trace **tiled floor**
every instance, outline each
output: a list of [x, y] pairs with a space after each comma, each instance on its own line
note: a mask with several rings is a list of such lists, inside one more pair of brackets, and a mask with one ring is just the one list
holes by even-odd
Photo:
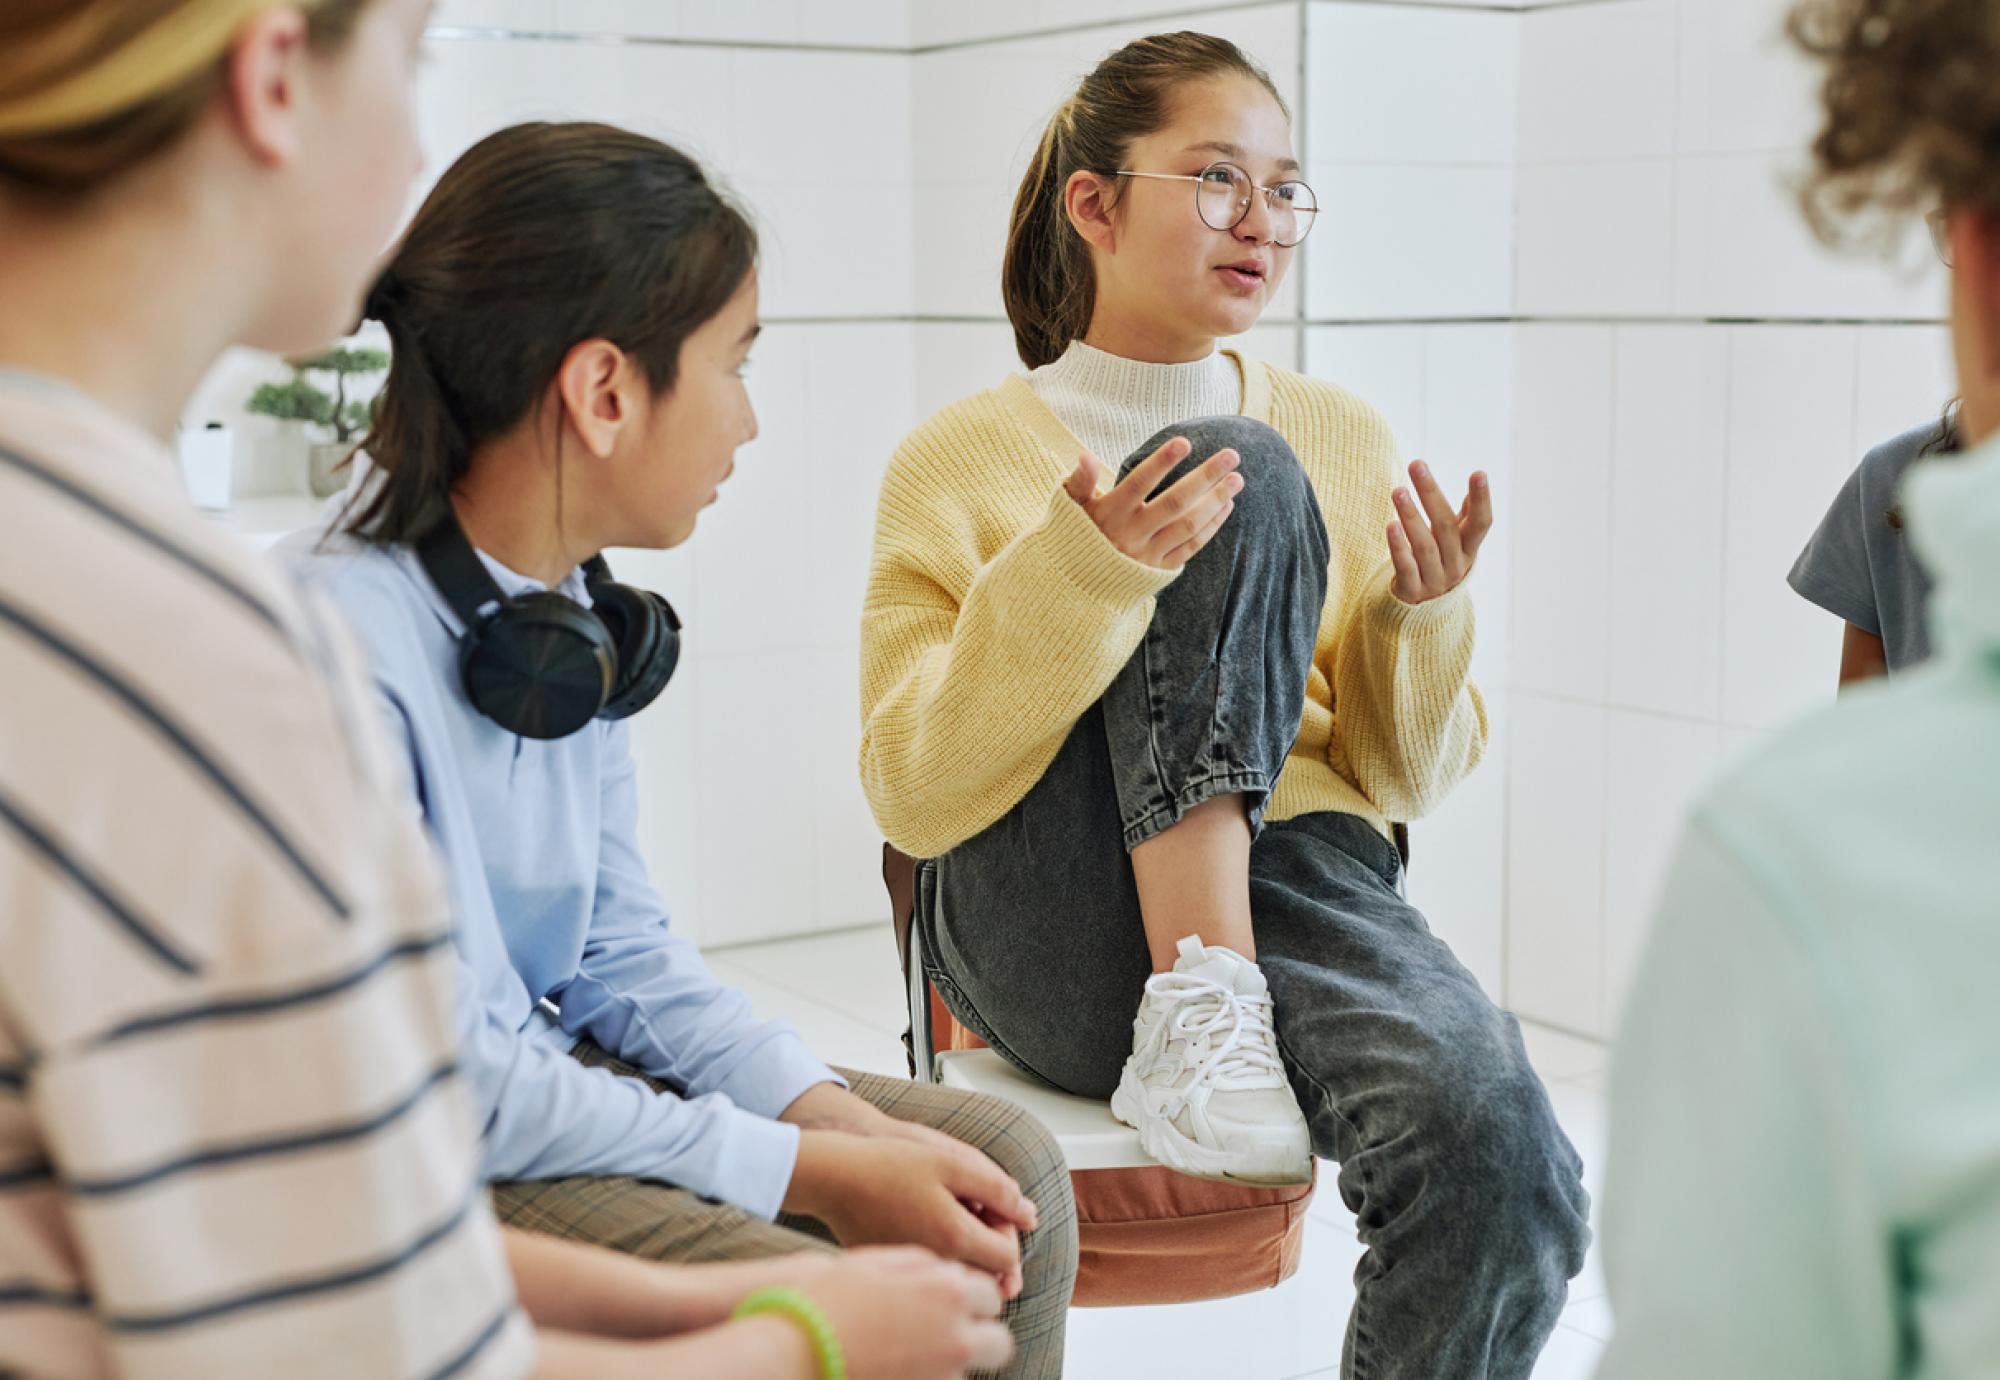
[[[1337, 1376], [1340, 1339], [1353, 1296], [1352, 1271], [1361, 1254], [1350, 1217], [1333, 1192], [1323, 1189], [1313, 1200], [1301, 1270], [1283, 1286], [1265, 1293], [1165, 1310], [1145, 1308], [1076, 1310], [1071, 1316], [1067, 1373], [1074, 1380], [1180, 1380], [1303, 1380]], [[790, 1019], [819, 1056], [832, 1063], [902, 1076], [903, 997], [890, 930], [885, 925], [818, 937], [708, 951], [716, 975], [743, 988], [759, 1012]], [[1586, 1162], [1586, 1182], [1597, 1197], [1605, 1138], [1604, 1087], [1609, 1052], [1601, 1044], [1524, 1024], [1529, 1051], [1547, 1082], [1559, 1117]], [[1611, 1324], [1604, 1283], [1594, 1255], [1535, 1373], [1536, 1380], [1583, 1380], [1593, 1372]]]

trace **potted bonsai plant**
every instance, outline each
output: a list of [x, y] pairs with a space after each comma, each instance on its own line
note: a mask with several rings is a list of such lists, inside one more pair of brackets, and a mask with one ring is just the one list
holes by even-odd
[[[376, 349], [339, 347], [314, 355], [287, 360], [294, 373], [287, 382], [261, 384], [246, 405], [247, 412], [303, 425], [319, 438], [310, 446], [307, 470], [308, 488], [315, 497], [326, 497], [341, 490], [343, 480], [338, 471], [354, 451], [356, 438], [370, 423], [373, 392], [349, 398], [349, 380], [356, 376], [380, 375], [390, 366], [387, 352]], [[331, 375], [333, 392], [329, 393], [313, 381], [312, 375]]]

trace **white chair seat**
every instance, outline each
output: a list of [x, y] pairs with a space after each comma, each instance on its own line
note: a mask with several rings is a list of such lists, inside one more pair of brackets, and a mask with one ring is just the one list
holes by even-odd
[[1143, 1151], [1137, 1132], [1116, 1119], [1106, 1103], [1057, 1091], [1026, 1075], [990, 1049], [940, 1052], [934, 1056], [938, 1081], [947, 1086], [999, 1096], [1025, 1108], [1055, 1136], [1071, 1171], [1154, 1166], [1157, 1162]]

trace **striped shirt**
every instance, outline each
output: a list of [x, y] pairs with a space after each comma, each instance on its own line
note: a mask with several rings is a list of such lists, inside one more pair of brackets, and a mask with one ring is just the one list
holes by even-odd
[[126, 422], [60, 385], [0, 373], [0, 1026], [0, 1376], [498, 1377], [525, 1374], [533, 1351], [479, 1178], [477, 1138], [453, 1045], [449, 916], [419, 827], [393, 793], [397, 774], [336, 616], [194, 510], [168, 453]]

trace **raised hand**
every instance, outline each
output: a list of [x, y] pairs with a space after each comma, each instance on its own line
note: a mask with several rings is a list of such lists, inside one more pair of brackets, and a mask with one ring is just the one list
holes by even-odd
[[1470, 574], [1478, 551], [1494, 522], [1490, 484], [1485, 472], [1474, 472], [1465, 501], [1455, 511], [1427, 465], [1418, 460], [1408, 467], [1415, 488], [1399, 487], [1393, 495], [1397, 516], [1386, 527], [1393, 570], [1392, 593], [1406, 604], [1418, 605], [1450, 593]]
[[1086, 451], [1064, 487], [1117, 549], [1131, 558], [1162, 569], [1177, 570], [1205, 546], [1232, 513], [1234, 497], [1245, 483], [1239, 472], [1240, 458], [1233, 449], [1220, 450], [1161, 494], [1152, 494], [1168, 473], [1192, 451], [1191, 442], [1174, 437], [1138, 464], [1109, 492], [1097, 493], [1105, 471], [1101, 463]]

